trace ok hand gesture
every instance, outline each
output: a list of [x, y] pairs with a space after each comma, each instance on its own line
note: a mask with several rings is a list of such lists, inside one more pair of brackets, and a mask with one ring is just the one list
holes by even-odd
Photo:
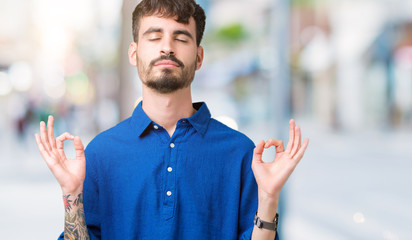
[[[69, 132], [64, 133], [55, 139], [54, 136], [54, 120], [52, 116], [49, 116], [46, 131], [46, 124], [42, 121], [40, 124], [40, 136], [35, 133], [36, 142], [39, 150], [47, 165], [58, 181], [64, 194], [71, 194], [80, 193], [82, 190], [85, 177], [85, 168], [86, 163], [83, 145], [79, 137], [73, 137]], [[75, 159], [67, 159], [63, 147], [63, 142], [66, 140], [73, 140], [76, 154]]]
[[[279, 198], [280, 192], [289, 177], [303, 156], [309, 142], [309, 139], [305, 139], [301, 145], [301, 132], [299, 126], [295, 126], [293, 118], [289, 123], [289, 141], [285, 150], [282, 140], [269, 139], [266, 143], [263, 140], [255, 147], [252, 164], [252, 169], [258, 185], [259, 198], [263, 197], [267, 199], [272, 199], [277, 202]], [[262, 159], [263, 150], [275, 145], [276, 151], [276, 156], [274, 162], [263, 162]]]

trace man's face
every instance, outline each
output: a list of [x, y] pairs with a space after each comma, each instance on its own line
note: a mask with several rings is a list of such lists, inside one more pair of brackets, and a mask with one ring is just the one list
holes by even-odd
[[203, 48], [196, 45], [196, 26], [193, 18], [190, 18], [188, 25], [176, 22], [174, 18], [164, 18], [156, 16], [148, 16], [141, 18], [138, 36], [138, 42], [130, 44], [129, 53], [129, 59], [132, 65], [137, 66], [139, 75], [144, 85], [160, 93], [171, 93], [183, 88], [190, 86], [196, 70], [200, 68], [203, 58]]

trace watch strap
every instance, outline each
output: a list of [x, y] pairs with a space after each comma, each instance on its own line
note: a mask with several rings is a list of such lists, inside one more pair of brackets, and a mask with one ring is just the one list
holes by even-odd
[[255, 214], [254, 221], [254, 225], [255, 225], [259, 228], [267, 229], [268, 230], [277, 231], [278, 224], [278, 220], [279, 216], [277, 212], [275, 218], [273, 222], [269, 222], [261, 220], [257, 215], [257, 211]]

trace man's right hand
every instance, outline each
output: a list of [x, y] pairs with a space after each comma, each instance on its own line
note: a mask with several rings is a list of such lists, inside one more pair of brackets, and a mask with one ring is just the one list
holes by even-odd
[[[86, 162], [85, 157], [83, 144], [78, 136], [74, 137], [70, 133], [66, 132], [55, 139], [54, 136], [54, 121], [53, 116], [49, 116], [47, 126], [44, 122], [40, 122], [40, 135], [35, 133], [36, 142], [40, 152], [46, 163], [58, 181], [64, 194], [70, 194], [81, 193], [83, 189], [83, 184], [85, 177]], [[67, 159], [64, 150], [63, 142], [66, 140], [73, 140], [76, 155], [75, 159]]]

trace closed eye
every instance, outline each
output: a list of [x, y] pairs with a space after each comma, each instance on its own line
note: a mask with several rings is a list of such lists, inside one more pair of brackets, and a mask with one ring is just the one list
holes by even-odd
[[160, 40], [160, 38], [149, 38], [149, 41], [155, 41]]
[[185, 39], [181, 39], [178, 38], [175, 40], [185, 43], [189, 42]]

